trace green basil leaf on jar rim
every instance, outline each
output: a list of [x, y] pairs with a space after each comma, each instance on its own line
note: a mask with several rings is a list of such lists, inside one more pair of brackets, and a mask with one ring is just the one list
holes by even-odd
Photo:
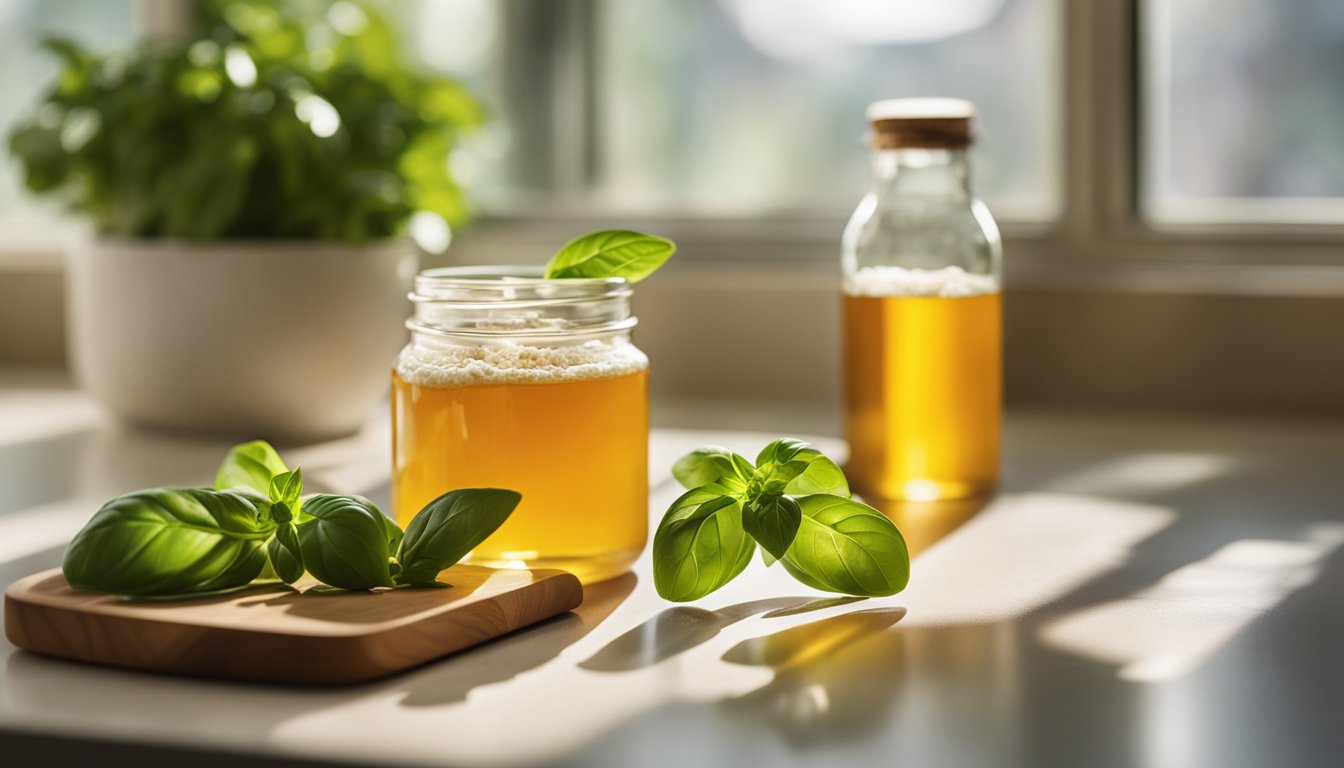
[[628, 230], [605, 230], [587, 234], [570, 241], [553, 256], [546, 268], [544, 277], [550, 279], [577, 278], [603, 278], [620, 277], [634, 283], [645, 279], [665, 263], [675, 253], [676, 245], [664, 238]]

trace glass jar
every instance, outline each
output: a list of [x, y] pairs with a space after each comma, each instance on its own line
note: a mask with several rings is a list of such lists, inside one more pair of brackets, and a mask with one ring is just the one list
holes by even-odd
[[998, 230], [985, 205], [971, 194], [967, 150], [971, 142], [972, 104], [956, 99], [900, 99], [871, 104], [867, 115], [873, 127], [874, 188], [857, 207], [843, 235], [842, 254], [845, 298], [846, 421], [851, 457], [847, 472], [857, 490], [880, 499], [930, 501], [987, 495], [996, 485], [999, 473], [1002, 372], [1001, 329], [1001, 243]]
[[624, 573], [643, 550], [647, 537], [648, 453], [647, 357], [631, 343], [630, 285], [624, 278], [543, 280], [539, 267], [471, 267], [426, 270], [417, 276], [413, 294], [414, 314], [407, 324], [413, 336], [395, 363], [392, 400], [393, 458], [392, 505], [402, 526], [427, 503], [450, 489], [494, 486], [520, 491], [522, 501], [507, 522], [468, 557], [470, 562], [500, 567], [561, 568], [590, 583]]

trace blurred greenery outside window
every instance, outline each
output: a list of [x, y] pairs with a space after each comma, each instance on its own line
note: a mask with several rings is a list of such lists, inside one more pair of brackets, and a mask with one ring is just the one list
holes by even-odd
[[[383, 0], [404, 29], [412, 58], [473, 88], [494, 115], [490, 125], [465, 142], [453, 158], [454, 173], [471, 191], [483, 217], [578, 216], [613, 222], [669, 217], [684, 220], [777, 221], [784, 219], [842, 220], [869, 183], [863, 107], [874, 98], [936, 94], [970, 97], [980, 108], [979, 138], [974, 157], [975, 186], [1002, 221], [1050, 223], [1066, 213], [1064, 145], [1080, 122], [1068, 120], [1063, 83], [1070, 67], [1064, 43], [1067, 0], [944, 0], [936, 4], [859, 0]], [[1147, 220], [1339, 223], [1344, 205], [1344, 88], [1344, 5], [1334, 0], [1133, 0], [1139, 75], [1135, 145], [1127, 149], [1138, 167], [1133, 211]], [[104, 50], [128, 45], [137, 32], [131, 0], [0, 0], [0, 67], [8, 73], [0, 87], [0, 126], [7, 127], [35, 98], [56, 66], [34, 47], [44, 33], [66, 34]], [[29, 201], [19, 189], [14, 162], [0, 162], [0, 222], [8, 231], [61, 226], [53, 205]]]

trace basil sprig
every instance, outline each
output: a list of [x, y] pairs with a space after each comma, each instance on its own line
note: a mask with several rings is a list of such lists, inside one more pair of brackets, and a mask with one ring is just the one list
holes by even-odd
[[643, 280], [663, 265], [675, 252], [676, 248], [673, 242], [664, 238], [628, 230], [604, 230], [590, 233], [576, 238], [565, 245], [552, 257], [544, 272], [544, 278], [599, 278], [622, 277], [633, 283]]
[[136, 597], [178, 597], [231, 590], [266, 581], [296, 582], [306, 573], [327, 586], [350, 590], [368, 590], [381, 587], [441, 585], [437, 578], [502, 525], [522, 499], [518, 493], [497, 489], [464, 489], [451, 491], [430, 502], [409, 524], [409, 535], [364, 497], [323, 494], [304, 496], [301, 469], [289, 470], [274, 448], [261, 440], [231, 448], [217, 474], [215, 488], [155, 488], [110, 500], [74, 538], [62, 563], [67, 580], [73, 588]]
[[654, 582], [660, 596], [678, 602], [696, 600], [720, 588], [743, 571], [759, 543], [767, 567], [780, 561], [787, 572], [808, 586], [826, 591], [869, 597], [892, 595], [903, 590], [909, 578], [909, 557], [905, 541], [896, 526], [876, 509], [853, 499], [842, 469], [807, 442], [784, 437], [767, 445], [753, 462], [717, 445], [698, 449], [677, 460], [671, 473], [688, 491], [672, 503], [655, 534], [653, 546]]

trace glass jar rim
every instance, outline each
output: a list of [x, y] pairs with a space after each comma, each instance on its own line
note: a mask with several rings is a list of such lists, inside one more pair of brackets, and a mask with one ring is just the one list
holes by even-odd
[[624, 278], [574, 278], [552, 279], [542, 277], [543, 269], [537, 266], [493, 265], [448, 267], [425, 270], [417, 275], [410, 298], [417, 309], [407, 324], [411, 332], [444, 338], [470, 338], [478, 341], [564, 338], [574, 340], [626, 333], [638, 322], [629, 312], [630, 282]]
[[520, 292], [535, 299], [592, 298], [629, 293], [631, 284], [625, 277], [581, 278], [545, 278], [543, 267], [530, 265], [479, 265], [432, 268], [419, 272], [415, 278], [412, 299], [451, 299], [462, 292], [484, 295], [491, 293], [502, 294], [500, 300], [517, 299]]

